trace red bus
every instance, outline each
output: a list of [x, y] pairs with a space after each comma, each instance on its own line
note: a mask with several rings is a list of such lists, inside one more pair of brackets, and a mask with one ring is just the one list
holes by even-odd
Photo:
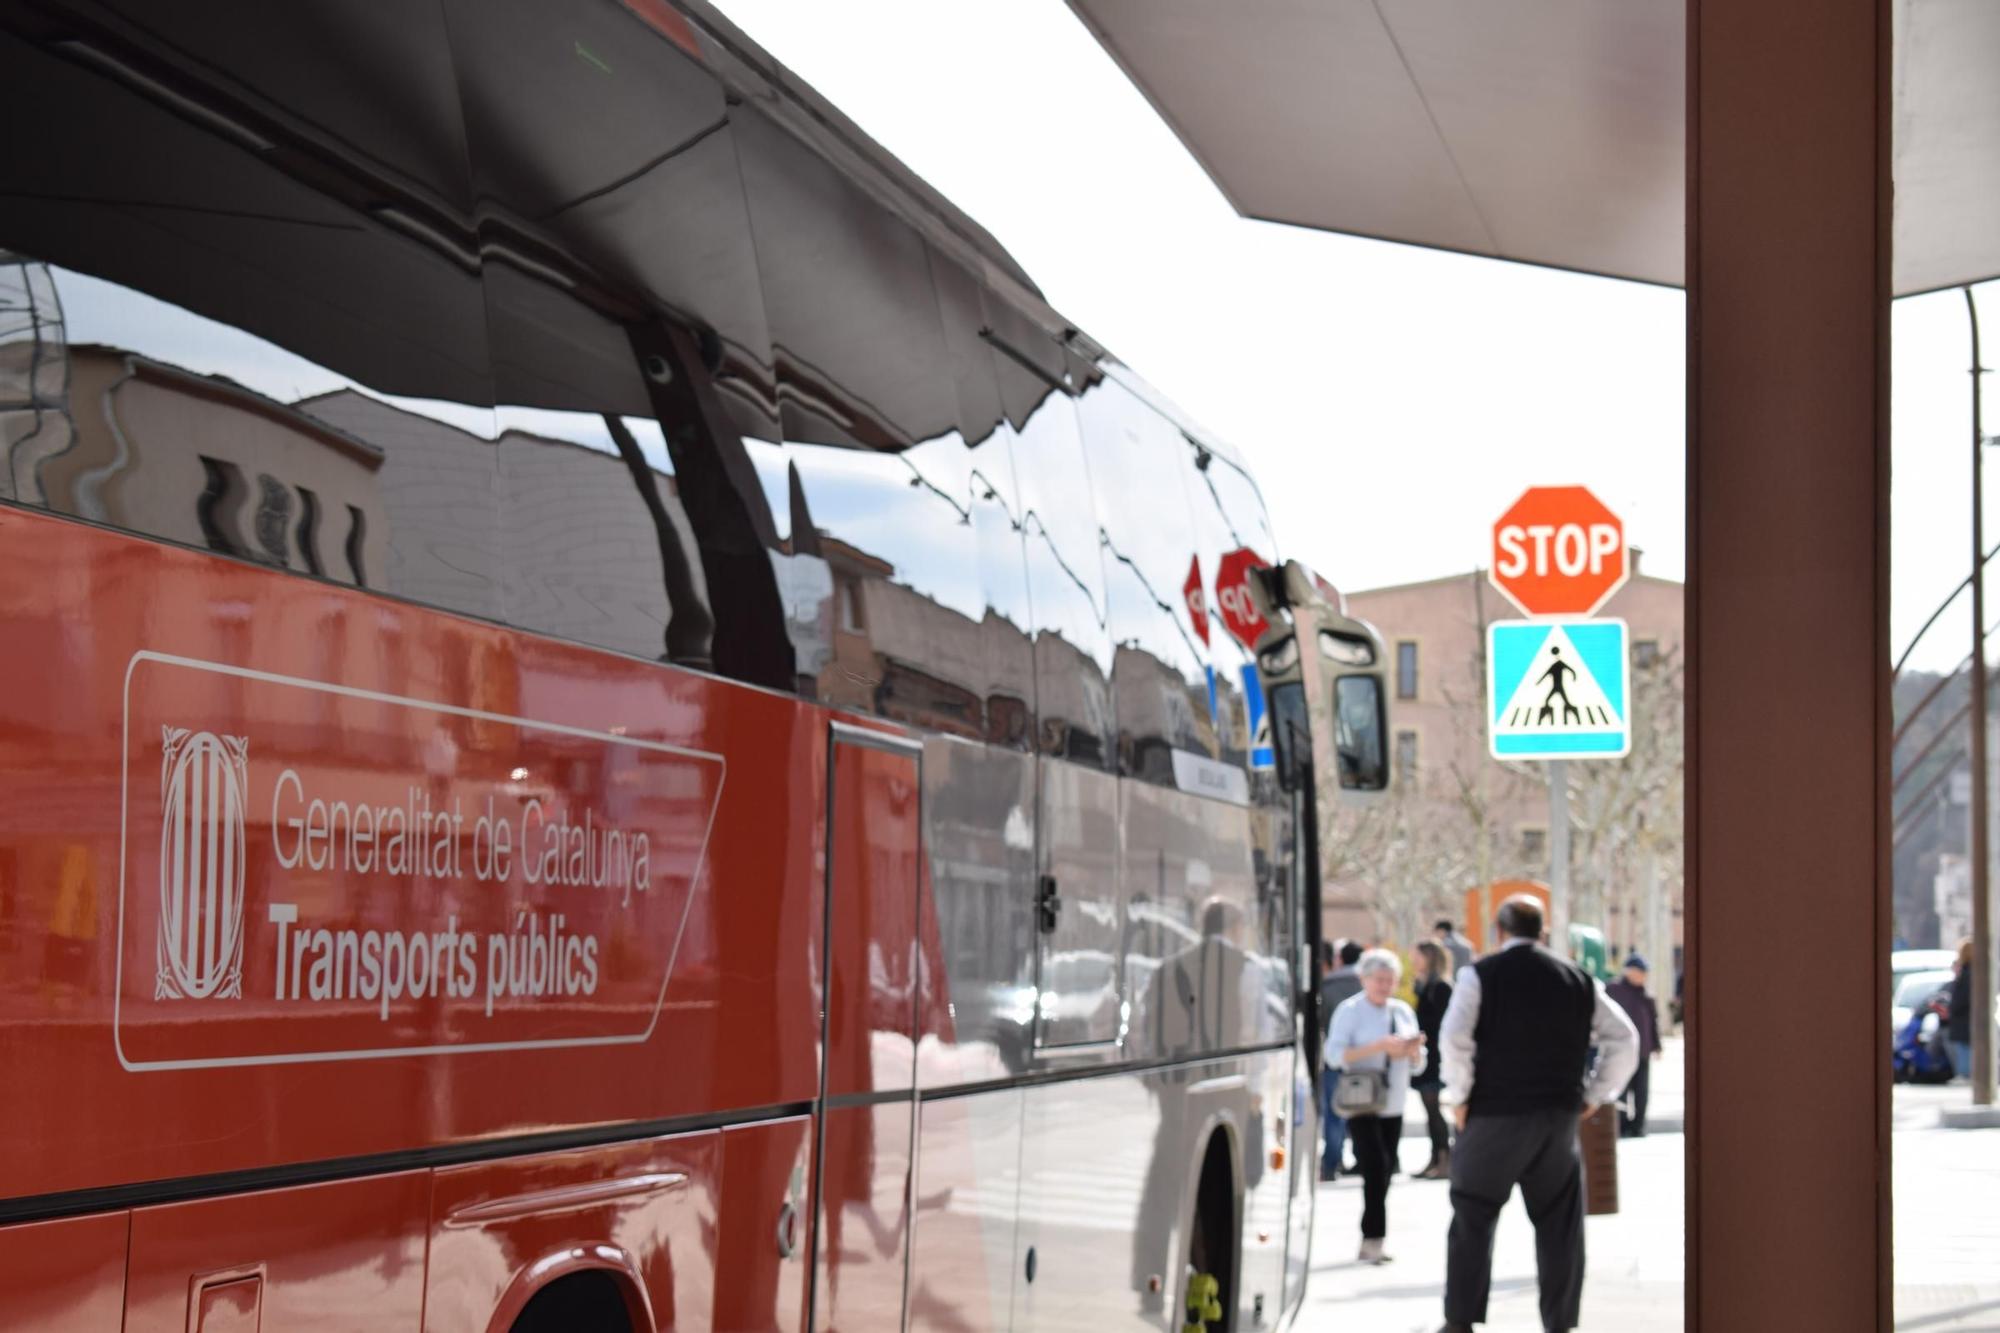
[[[1303, 961], [1317, 928], [1311, 740], [1328, 772], [1331, 685], [1301, 672], [1317, 641], [1364, 687], [1376, 658], [1354, 625], [1314, 633], [1302, 573], [1252, 574], [1279, 554], [1244, 466], [1051, 310], [1003, 249], [705, 6], [652, 0], [146, 5], [124, 0], [25, 0], [0, 7], [0, 99], [13, 132], [0, 165], [0, 1327], [45, 1330], [1104, 1330], [1179, 1328], [1192, 1274], [1216, 1280], [1219, 1329], [1278, 1326], [1299, 1301], [1311, 1213], [1314, 1037]], [[1380, 785], [1380, 695], [1340, 683], [1341, 786]]]

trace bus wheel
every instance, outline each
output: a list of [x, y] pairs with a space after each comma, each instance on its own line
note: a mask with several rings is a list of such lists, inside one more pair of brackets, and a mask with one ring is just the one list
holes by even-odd
[[1183, 1333], [1227, 1333], [1233, 1329], [1237, 1256], [1235, 1175], [1230, 1158], [1227, 1135], [1219, 1131], [1210, 1137], [1202, 1165], [1189, 1239]]
[[581, 1272], [562, 1277], [536, 1293], [513, 1322], [510, 1333], [633, 1333], [626, 1302], [615, 1278], [605, 1272]]

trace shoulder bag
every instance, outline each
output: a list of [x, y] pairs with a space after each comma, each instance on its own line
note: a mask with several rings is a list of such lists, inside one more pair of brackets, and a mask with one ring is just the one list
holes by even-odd
[[[1380, 1116], [1386, 1112], [1389, 1101], [1389, 1057], [1382, 1070], [1342, 1070], [1336, 1083], [1332, 1101], [1333, 1111], [1343, 1119], [1365, 1116]], [[1396, 1013], [1392, 1008], [1389, 1015], [1389, 1036], [1396, 1036]]]

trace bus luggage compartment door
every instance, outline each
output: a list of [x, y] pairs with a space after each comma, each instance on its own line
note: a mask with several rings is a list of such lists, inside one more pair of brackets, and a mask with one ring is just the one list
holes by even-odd
[[834, 723], [829, 767], [828, 850], [822, 983], [822, 1104], [817, 1174], [813, 1316], [814, 1333], [867, 1333], [904, 1327], [914, 1129], [916, 955], [919, 896], [921, 747], [891, 735]]
[[132, 1212], [124, 1333], [192, 1333], [196, 1330], [283, 1329], [328, 1326], [393, 1330], [418, 1328], [423, 1308], [429, 1173], [414, 1171], [138, 1208]]

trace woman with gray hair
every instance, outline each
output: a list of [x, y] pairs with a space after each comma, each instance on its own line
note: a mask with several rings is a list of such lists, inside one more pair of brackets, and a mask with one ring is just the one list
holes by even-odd
[[1343, 1070], [1333, 1098], [1335, 1112], [1344, 1117], [1363, 1179], [1360, 1261], [1374, 1265], [1389, 1261], [1383, 1249], [1387, 1226], [1386, 1203], [1413, 1068], [1424, 1066], [1427, 1045], [1410, 1006], [1393, 996], [1403, 968], [1397, 955], [1383, 948], [1365, 952], [1356, 966], [1363, 990], [1338, 1006], [1331, 1021], [1325, 1051], [1326, 1062]]

